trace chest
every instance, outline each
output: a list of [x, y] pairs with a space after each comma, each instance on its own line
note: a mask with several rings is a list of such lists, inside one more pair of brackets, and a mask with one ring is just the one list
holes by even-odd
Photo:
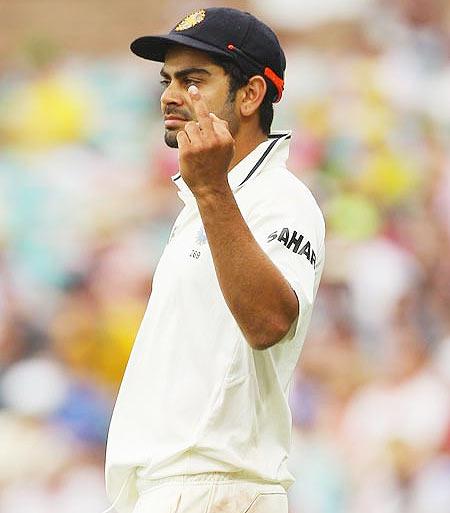
[[191, 207], [183, 210], [175, 221], [154, 277], [153, 281], [165, 286], [173, 285], [179, 288], [184, 286], [201, 287], [207, 287], [216, 280], [213, 262], [207, 238], [198, 210]]

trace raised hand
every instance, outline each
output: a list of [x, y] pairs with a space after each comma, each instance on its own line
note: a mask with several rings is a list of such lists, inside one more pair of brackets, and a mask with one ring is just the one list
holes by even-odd
[[235, 142], [228, 128], [228, 123], [209, 112], [207, 105], [196, 86], [190, 86], [188, 91], [192, 100], [193, 106], [197, 121], [191, 121], [185, 124], [184, 129], [178, 132], [177, 137], [179, 152], [179, 164], [182, 177], [195, 196], [205, 193], [221, 191], [228, 187], [227, 175], [229, 166], [234, 154]]

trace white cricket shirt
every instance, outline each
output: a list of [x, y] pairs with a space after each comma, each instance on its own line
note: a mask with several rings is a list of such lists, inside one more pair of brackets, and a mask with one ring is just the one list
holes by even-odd
[[263, 351], [254, 350], [246, 341], [225, 302], [218, 283], [209, 246], [194, 197], [179, 175], [173, 177], [185, 206], [177, 218], [154, 275], [151, 296], [130, 356], [113, 412], [108, 436], [105, 473], [108, 496], [120, 513], [131, 513], [137, 497], [135, 476], [153, 478], [208, 472], [227, 472], [243, 477], [281, 484], [287, 489], [294, 480], [287, 467], [292, 423], [288, 400], [291, 380], [304, 340], [324, 263], [324, 220], [318, 205], [307, 187], [286, 168], [289, 149], [290, 132], [275, 132], [228, 173], [229, 182], [240, 210], [254, 237], [288, 281], [296, 293], [300, 304], [299, 317], [282, 341]]

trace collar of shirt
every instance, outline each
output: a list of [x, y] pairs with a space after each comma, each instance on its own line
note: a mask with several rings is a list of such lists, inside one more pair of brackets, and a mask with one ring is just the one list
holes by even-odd
[[[228, 172], [228, 182], [233, 192], [237, 191], [251, 179], [258, 175], [266, 166], [270, 160], [271, 165], [285, 164], [289, 155], [289, 141], [291, 137], [291, 131], [274, 131], [269, 135], [267, 140], [260, 144], [234, 167]], [[195, 198], [179, 172], [171, 177], [173, 181], [179, 188], [178, 194], [185, 204], [195, 202]]]

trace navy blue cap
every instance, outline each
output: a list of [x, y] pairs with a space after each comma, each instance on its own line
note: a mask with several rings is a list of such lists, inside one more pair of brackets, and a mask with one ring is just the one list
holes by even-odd
[[143, 58], [164, 63], [166, 51], [175, 44], [179, 44], [233, 60], [247, 76], [259, 75], [263, 76], [268, 84], [268, 92], [273, 95], [273, 102], [278, 102], [281, 98], [284, 87], [284, 75], [286, 64], [285, 56], [275, 33], [265, 24], [249, 13], [235, 9], [222, 7], [216, 8], [200, 9], [188, 15], [166, 35], [140, 37], [133, 41], [130, 47], [133, 53]]

